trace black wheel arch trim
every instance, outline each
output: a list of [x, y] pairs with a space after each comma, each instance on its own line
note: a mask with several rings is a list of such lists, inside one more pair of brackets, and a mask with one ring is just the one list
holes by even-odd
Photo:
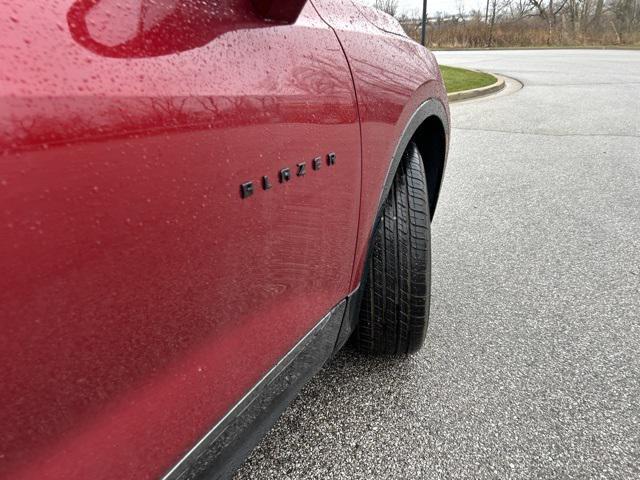
[[[410, 141], [414, 138], [420, 127], [431, 117], [436, 117], [442, 125], [445, 136], [444, 164], [441, 172], [443, 176], [448, 152], [449, 129], [449, 120], [447, 112], [442, 102], [436, 98], [430, 98], [419, 106], [410, 118], [406, 125], [394, 151], [385, 179], [384, 186], [378, 201], [377, 210], [376, 223], [378, 221], [382, 207], [391, 187], [403, 155]], [[373, 233], [375, 230], [375, 225], [369, 236], [369, 246], [370, 246]], [[423, 159], [426, 155], [423, 153]], [[437, 198], [439, 190], [436, 195]]]

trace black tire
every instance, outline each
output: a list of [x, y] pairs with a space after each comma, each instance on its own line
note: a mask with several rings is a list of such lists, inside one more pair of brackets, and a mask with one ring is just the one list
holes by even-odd
[[415, 144], [411, 142], [406, 150], [385, 203], [373, 240], [365, 282], [359, 321], [353, 336], [353, 342], [359, 351], [374, 354], [405, 354], [417, 351], [423, 344], [427, 331], [430, 304], [431, 270], [430, 215], [426, 176], [421, 156]]

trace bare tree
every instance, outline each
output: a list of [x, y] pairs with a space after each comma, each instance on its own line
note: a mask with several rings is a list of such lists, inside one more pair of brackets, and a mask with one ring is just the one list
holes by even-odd
[[487, 46], [492, 46], [493, 38], [493, 33], [497, 14], [499, 14], [499, 12], [503, 7], [502, 3], [499, 4], [498, 0], [487, 0], [487, 8], [485, 14], [485, 23], [488, 23], [488, 33]]
[[631, 34], [635, 32], [637, 42], [637, 35], [640, 30], [640, 0], [612, 0], [609, 5], [609, 9], [612, 14], [611, 24], [615, 31], [619, 43], [624, 43]]
[[534, 8], [538, 16], [544, 20], [547, 24], [548, 31], [547, 44], [551, 46], [553, 39], [553, 32], [557, 23], [558, 15], [563, 9], [569, 0], [558, 0], [556, 4], [553, 0], [528, 0]]
[[386, 13], [395, 17], [398, 12], [398, 0], [374, 0], [374, 7]]
[[530, 0], [511, 0], [507, 2], [506, 7], [508, 11], [509, 19], [512, 21], [518, 21], [530, 15], [533, 7], [529, 1]]
[[[430, 20], [430, 44], [436, 47], [525, 46], [556, 45], [610, 45], [615, 44], [640, 45], [640, 0], [484, 0], [479, 10], [465, 11], [464, 1], [455, 0], [456, 13], [434, 15]], [[415, 10], [411, 12], [406, 11], [398, 16], [407, 34], [420, 41], [420, 13]]]
[[596, 0], [596, 5], [594, 14], [591, 21], [590, 20], [590, 25], [592, 25], [596, 28], [599, 28], [601, 24], [601, 21], [604, 4], [604, 0]]

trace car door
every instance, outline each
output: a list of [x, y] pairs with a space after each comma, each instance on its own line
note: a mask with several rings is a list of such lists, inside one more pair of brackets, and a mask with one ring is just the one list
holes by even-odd
[[0, 392], [0, 476], [10, 478], [152, 478], [165, 472], [193, 445], [348, 292], [356, 239], [360, 189], [360, 150], [358, 116], [351, 75], [337, 39], [308, 3], [293, 24], [261, 18], [248, 0], [193, 1], [189, 0], [57, 0], [49, 2], [13, 2], [0, 6], [0, 64], [0, 203], [1, 207], [0, 356], [5, 380]]

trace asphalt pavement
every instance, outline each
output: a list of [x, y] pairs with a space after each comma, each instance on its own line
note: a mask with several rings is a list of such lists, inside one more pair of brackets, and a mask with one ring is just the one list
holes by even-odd
[[444, 64], [481, 69], [517, 79], [524, 87], [514, 84], [496, 96], [452, 104], [452, 140], [446, 175], [433, 227], [433, 284], [431, 322], [425, 349], [406, 359], [370, 358], [345, 350], [311, 381], [236, 475], [237, 479], [595, 478], [640, 478], [640, 51], [606, 50], [529, 50], [511, 51], [438, 52], [436, 57]]

